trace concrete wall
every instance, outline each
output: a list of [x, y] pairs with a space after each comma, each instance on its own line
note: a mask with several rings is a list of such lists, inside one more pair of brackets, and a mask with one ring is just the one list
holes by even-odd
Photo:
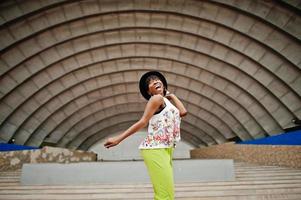
[[237, 161], [240, 161], [265, 165], [270, 165], [283, 166], [297, 168], [301, 168], [301, 146], [269, 145], [242, 145], [231, 143], [227, 143], [220, 145], [216, 145], [204, 148], [195, 149], [190, 151], [190, 153], [192, 158], [213, 159], [233, 159]]
[[0, 152], [0, 171], [7, 171], [21, 169], [24, 162], [25, 163], [46, 163], [50, 162], [61, 163], [80, 162], [84, 162], [95, 161], [97, 156], [95, 153], [89, 152], [79, 151], [77, 150], [73, 151], [68, 149], [49, 147], [44, 147], [44, 148], [36, 150], [11, 151], [5, 152]]

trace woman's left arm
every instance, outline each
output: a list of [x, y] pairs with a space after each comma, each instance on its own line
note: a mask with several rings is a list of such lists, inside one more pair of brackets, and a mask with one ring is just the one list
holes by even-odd
[[187, 111], [182, 102], [178, 99], [176, 95], [173, 94], [168, 91], [167, 90], [166, 97], [167, 98], [170, 100], [172, 100], [175, 105], [178, 109], [180, 113], [180, 117], [185, 117], [183, 116], [187, 115]]
[[125, 131], [117, 136], [110, 138], [105, 142], [104, 146], [107, 148], [109, 148], [117, 145], [123, 140], [129, 136], [133, 134], [139, 130], [147, 125], [150, 119], [154, 114], [158, 108], [162, 105], [164, 101], [162, 96], [160, 95], [153, 95], [150, 99], [147, 104], [143, 115], [140, 119], [139, 121], [138, 121], [130, 127]]

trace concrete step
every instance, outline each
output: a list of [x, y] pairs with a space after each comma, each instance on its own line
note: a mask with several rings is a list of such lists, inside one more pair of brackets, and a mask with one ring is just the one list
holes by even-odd
[[18, 172], [2, 172], [1, 171], [0, 176], [9, 175], [20, 175], [21, 173], [21, 171], [16, 171]]
[[265, 177], [263, 176], [259, 177], [261, 176], [245, 177], [238, 177], [240, 176], [236, 177], [236, 180], [243, 181], [249, 180], [247, 181], [254, 180], [299, 180], [301, 177], [301, 176], [265, 176]]
[[[77, 194], [105, 193], [113, 193], [120, 192], [124, 193], [131, 192], [134, 190], [141, 192], [152, 192], [152, 188], [150, 184], [149, 186], [123, 187], [124, 188], [118, 187], [105, 187], [99, 186], [101, 187], [88, 188], [84, 186], [77, 188], [65, 188], [67, 187], [61, 188], [34, 188], [28, 189], [30, 188], [16, 188], [18, 189], [7, 188], [4, 190], [0, 190], [0, 195], [9, 194], [17, 194], [15, 195], [24, 194], [64, 194], [68, 193]], [[215, 187], [209, 186], [194, 186], [188, 185], [176, 186], [176, 192], [201, 191], [219, 191], [224, 190], [231, 191], [242, 190], [275, 189], [284, 189], [301, 188], [301, 183], [291, 183], [289, 184], [284, 184], [262, 185], [227, 185], [213, 186]]]
[[[12, 200], [13, 199], [33, 199], [31, 200], [40, 199], [55, 199], [59, 200], [62, 199], [66, 200], [68, 199], [72, 200], [91, 199], [139, 199], [152, 198], [153, 195], [151, 190], [145, 191], [140, 191], [135, 188], [131, 189], [133, 190], [127, 191], [119, 191], [104, 193], [98, 193], [100, 192], [86, 194], [80, 193], [79, 194], [69, 193], [61, 194], [48, 192], [44, 194], [33, 194], [35, 193], [27, 194], [1, 194], [0, 199]], [[242, 196], [255, 196], [259, 195], [263, 196], [267, 196], [267, 194], [280, 195], [287, 194], [296, 194], [296, 196], [301, 193], [301, 187], [297, 188], [273, 189], [260, 189], [254, 190], [250, 189], [246, 190], [221, 190], [199, 191], [192, 190], [186, 191], [176, 191], [176, 198], [186, 198], [207, 197], [234, 197], [238, 198]]]
[[[224, 200], [301, 200], [301, 169], [296, 169], [265, 166], [250, 165], [242, 163], [234, 163], [235, 169], [236, 181], [196, 182], [182, 182], [176, 184], [176, 200]], [[89, 200], [118, 199], [149, 200], [153, 198], [153, 193], [151, 184], [99, 184], [65, 185], [38, 185], [24, 186], [19, 183], [21, 172], [8, 174], [4, 173], [0, 173], [0, 199], [11, 200], [38, 200], [52, 200], [56, 199], [61, 200]]]
[[300, 200], [300, 194], [289, 194], [281, 195], [277, 194], [275, 195], [271, 194], [269, 195], [250, 195], [246, 196], [242, 195], [238, 197], [239, 196], [234, 196], [216, 197], [191, 197], [187, 198], [183, 197], [177, 197], [177, 200]]
[[235, 170], [235, 174], [261, 174], [270, 173], [274, 174], [281, 173], [295, 173], [300, 174], [301, 172], [300, 170], [265, 170], [267, 171], [261, 170], [257, 170], [247, 171]]
[[20, 176], [14, 176], [16, 175], [12, 176], [6, 176], [8, 175], [1, 177], [0, 175], [0, 182], [1, 180], [10, 179], [20, 179]]
[[0, 181], [0, 183], [9, 183], [16, 182], [20, 183], [20, 179], [19, 178], [17, 179], [8, 179], [10, 178]]
[[254, 173], [259, 172], [259, 173], [262, 172], [299, 172], [300, 174], [301, 170], [297, 169], [276, 169], [278, 168], [272, 169], [248, 169], [244, 170], [246, 169], [241, 169], [237, 167], [236, 166], [235, 171], [240, 172], [252, 172], [250, 173], [256, 172]]
[[291, 169], [300, 170], [297, 168], [281, 167], [277, 166], [263, 166], [257, 165], [249, 166], [245, 165], [247, 166], [233, 165], [237, 168], [242, 169]]
[[265, 173], [236, 173], [236, 177], [251, 177], [258, 176], [263, 177], [276, 176], [274, 175], [279, 176], [289, 176], [287, 177], [292, 176], [301, 176], [301, 173], [294, 173], [288, 172], [284, 172], [272, 173], [269, 172]]
[[[84, 188], [88, 189], [115, 188], [134, 188], [151, 187], [151, 184], [105, 184], [97, 185], [94, 184], [90, 185], [37, 185], [39, 186], [33, 185], [29, 186], [17, 185], [8, 186], [6, 185], [0, 185], [0, 189], [9, 189], [14, 190], [21, 189], [19, 190], [36, 189], [79, 189]], [[211, 182], [185, 183], [175, 184], [177, 188], [178, 187], [210, 187], [229, 186], [231, 187], [242, 186], [242, 185], [251, 187], [255, 185], [262, 187], [266, 185], [268, 186], [271, 185], [276, 185], [283, 184], [287, 185], [294, 184], [301, 184], [301, 180], [267, 180], [265, 181], [241, 181], [219, 182]]]

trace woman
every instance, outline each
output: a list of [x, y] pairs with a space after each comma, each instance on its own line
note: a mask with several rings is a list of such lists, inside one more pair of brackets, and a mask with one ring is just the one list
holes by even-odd
[[[141, 154], [148, 169], [155, 195], [154, 200], [174, 200], [174, 187], [172, 163], [173, 148], [175, 147], [175, 143], [180, 140], [180, 123], [181, 117], [185, 116], [187, 112], [183, 104], [175, 95], [168, 92], [167, 89], [167, 83], [165, 77], [160, 73], [156, 71], [151, 71], [146, 73], [141, 77], [139, 85], [141, 94], [148, 100], [148, 102], [145, 108], [144, 113], [140, 120], [134, 124], [121, 134], [115, 137], [108, 139], [104, 145], [105, 147], [109, 148], [118, 144], [126, 138], [139, 130], [149, 124], [148, 129], [148, 135], [140, 145]], [[173, 104], [168, 100], [172, 100]]]

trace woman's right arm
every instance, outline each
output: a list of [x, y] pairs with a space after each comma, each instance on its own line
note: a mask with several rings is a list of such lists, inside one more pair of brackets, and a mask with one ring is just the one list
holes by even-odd
[[117, 145], [123, 140], [129, 136], [133, 134], [141, 129], [147, 125], [149, 120], [163, 103], [164, 101], [162, 96], [160, 95], [155, 95], [151, 97], [147, 104], [145, 108], [144, 113], [140, 120], [134, 124], [121, 134], [115, 137], [111, 138], [108, 139], [104, 145], [107, 148], [109, 148]]

